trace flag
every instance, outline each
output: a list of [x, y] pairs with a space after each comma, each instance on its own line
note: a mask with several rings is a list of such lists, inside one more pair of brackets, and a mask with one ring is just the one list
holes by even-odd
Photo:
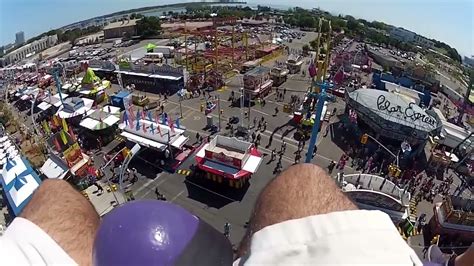
[[105, 94], [104, 97], [104, 102], [107, 103], [108, 103], [109, 99], [107, 93], [103, 93]]
[[333, 79], [333, 81], [337, 84], [341, 84], [344, 78], [344, 74], [342, 68], [343, 67], [341, 67], [334, 76]]
[[157, 130], [160, 135], [161, 138], [162, 136], [162, 132], [161, 131], [160, 124], [157, 124]]
[[122, 119], [122, 123], [126, 124], [124, 125], [127, 126], [129, 125], [127, 112], [126, 110], [123, 114]]
[[147, 133], [146, 126], [145, 122], [144, 124], [143, 122], [142, 127], [144, 132]]
[[69, 126], [69, 134], [72, 140], [75, 141], [76, 141], [76, 138], [74, 133], [71, 126], [70, 128]]
[[317, 69], [314, 63], [314, 60], [312, 60], [309, 66], [308, 71], [311, 78], [312, 76], [312, 78], [316, 76], [317, 72]]
[[43, 120], [42, 123], [43, 128], [46, 133], [49, 134], [51, 133], [50, 126], [49, 128], [49, 123], [45, 120]]
[[136, 123], [136, 130], [138, 131], [140, 128], [139, 118], [138, 120], [137, 118]]
[[161, 122], [162, 124], [166, 124], [165, 113], [162, 113], [161, 116]]
[[173, 121], [172, 121], [171, 117], [169, 117], [168, 122], [168, 124], [172, 133], [175, 133]]
[[151, 131], [153, 135], [155, 134], [154, 129], [153, 123], [151, 123], [150, 126]]
[[136, 119], [134, 115], [133, 109], [131, 105], [128, 107], [128, 108], [130, 119], [131, 117], [132, 121]]
[[64, 144], [67, 144], [68, 142], [66, 135], [64, 130], [61, 130], [60, 133], [60, 137]]
[[66, 121], [63, 117], [62, 122], [62, 124], [63, 130], [67, 132], [68, 130], [68, 126]]
[[53, 126], [56, 127], [57, 127], [59, 123], [58, 122], [58, 117], [55, 115], [54, 114], [52, 118]]
[[144, 109], [142, 109], [141, 116], [142, 119], [145, 119], [146, 117], [146, 113]]
[[62, 151], [61, 150], [61, 147], [57, 138], [54, 138], [53, 142], [58, 152]]
[[151, 111], [148, 111], [147, 114], [148, 118], [152, 123], [153, 121], [153, 119]]
[[175, 123], [177, 128], [179, 129], [180, 127], [180, 121], [179, 116], [177, 119], [176, 117], [176, 122]]

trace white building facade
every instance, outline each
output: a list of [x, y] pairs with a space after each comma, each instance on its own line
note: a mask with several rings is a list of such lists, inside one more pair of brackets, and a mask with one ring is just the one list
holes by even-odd
[[54, 35], [46, 36], [38, 40], [32, 42], [12, 51], [4, 56], [5, 64], [13, 64], [19, 62], [24, 59], [36, 53], [44, 50], [50, 47], [55, 45], [58, 40], [57, 34]]

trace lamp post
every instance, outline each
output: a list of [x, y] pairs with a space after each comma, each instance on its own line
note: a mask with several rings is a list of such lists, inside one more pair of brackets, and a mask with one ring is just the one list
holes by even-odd
[[125, 195], [125, 192], [123, 186], [123, 175], [125, 171], [128, 167], [128, 165], [134, 156], [138, 153], [141, 148], [142, 147], [138, 144], [135, 144], [124, 159], [121, 166], [119, 177], [119, 187], [123, 195]]
[[334, 96], [326, 94], [326, 89], [331, 87], [332, 85], [326, 82], [323, 83], [318, 86], [321, 88], [321, 92], [318, 94], [317, 99], [318, 97], [316, 108], [316, 115], [312, 130], [311, 136], [308, 149], [305, 160], [305, 163], [310, 163], [312, 159], [312, 156], [319, 131], [320, 126], [321, 122], [322, 111], [326, 100], [333, 99]]

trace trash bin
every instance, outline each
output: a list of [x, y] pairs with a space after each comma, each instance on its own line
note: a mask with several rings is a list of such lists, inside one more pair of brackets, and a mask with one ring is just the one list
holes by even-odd
[[213, 126], [213, 117], [209, 115], [207, 117], [206, 115], [207, 121], [207, 127], [209, 127]]

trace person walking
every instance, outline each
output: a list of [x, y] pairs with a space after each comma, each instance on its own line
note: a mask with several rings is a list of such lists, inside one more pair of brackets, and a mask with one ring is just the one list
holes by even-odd
[[279, 111], [278, 107], [275, 107], [275, 114], [272, 116], [277, 116]]
[[265, 132], [267, 127], [267, 123], [266, 120], [263, 124], [263, 132]]
[[336, 165], [336, 162], [335, 161], [331, 161], [329, 165], [327, 166], [328, 170], [328, 173], [331, 174], [332, 174], [333, 170]]
[[316, 145], [315, 145], [313, 150], [312, 157], [313, 159], [317, 153], [317, 149], [318, 149]]
[[281, 147], [280, 153], [283, 154], [285, 153], [286, 149], [286, 143], [287, 142], [283, 141]]
[[252, 132], [251, 136], [252, 140], [252, 142], [255, 142], [256, 136], [255, 132]]
[[270, 162], [274, 160], [275, 158], [276, 153], [276, 149], [274, 147], [271, 151], [271, 153]]
[[256, 137], [256, 142], [259, 143], [260, 143], [261, 139], [261, 135], [259, 132]]
[[226, 222], [224, 225], [224, 236], [228, 238], [230, 237], [230, 233], [231, 227], [230, 223]]
[[254, 129], [257, 125], [257, 119], [258, 118], [254, 117], [253, 122], [253, 127]]

